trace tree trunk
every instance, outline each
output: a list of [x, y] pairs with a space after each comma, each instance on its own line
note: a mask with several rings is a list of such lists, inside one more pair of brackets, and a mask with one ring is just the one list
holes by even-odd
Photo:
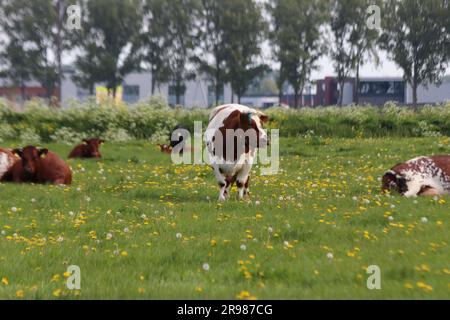
[[356, 81], [355, 85], [354, 100], [355, 104], [358, 105], [359, 103], [359, 95], [360, 77], [360, 64], [358, 61], [356, 68]]
[[414, 75], [413, 84], [412, 82], [413, 98], [413, 108], [416, 109], [417, 109], [417, 104], [418, 100], [417, 93], [417, 88], [418, 86], [416, 77]]
[[22, 106], [25, 102], [26, 97], [25, 90], [25, 85], [24, 81], [21, 81], [21, 89], [20, 87], [21, 92]]
[[294, 92], [294, 108], [297, 109], [298, 107], [298, 89], [295, 89]]
[[62, 66], [62, 50], [63, 43], [62, 45], [63, 40], [62, 38], [64, 18], [65, 12], [65, 0], [60, 0], [57, 2], [58, 18], [57, 32], [56, 49], [57, 68], [58, 76], [58, 81], [57, 79], [58, 87], [58, 93], [57, 91], [58, 99], [58, 104], [61, 108], [62, 90], [62, 79], [63, 75]]
[[338, 104], [341, 108], [343, 104], [343, 96], [344, 86], [345, 80], [340, 80], [339, 83], [339, 88], [340, 86], [339, 91]]

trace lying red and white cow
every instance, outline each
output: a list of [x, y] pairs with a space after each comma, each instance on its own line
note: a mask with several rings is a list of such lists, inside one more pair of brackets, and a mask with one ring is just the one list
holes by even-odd
[[219, 201], [226, 201], [230, 196], [230, 187], [236, 182], [238, 189], [238, 198], [241, 199], [249, 194], [249, 176], [256, 154], [257, 149], [266, 147], [268, 143], [267, 132], [263, 129], [262, 124], [268, 121], [268, 117], [261, 112], [245, 106], [236, 104], [230, 104], [217, 107], [210, 113], [209, 120], [209, 124], [206, 131], [205, 138], [209, 156], [209, 161], [214, 170], [215, 176], [220, 188]]
[[70, 153], [68, 157], [69, 158], [79, 158], [83, 159], [90, 158], [101, 158], [101, 154], [99, 150], [100, 145], [106, 142], [102, 139], [96, 138], [92, 138], [90, 139], [83, 139], [83, 143], [76, 146]]
[[0, 180], [8, 170], [13, 166], [15, 162], [19, 160], [13, 153], [10, 149], [0, 148]]
[[439, 195], [450, 194], [450, 155], [439, 155], [441, 156], [419, 157], [397, 165], [385, 173], [382, 179], [382, 189], [385, 191], [395, 191], [407, 197], [426, 195], [432, 196]]
[[12, 152], [20, 157], [6, 173], [2, 177], [0, 181], [20, 183], [48, 183], [60, 185], [70, 185], [72, 181], [72, 173], [69, 166], [60, 158], [55, 153], [48, 151], [48, 149], [33, 147], [35, 146], [29, 146], [19, 149], [14, 149]]

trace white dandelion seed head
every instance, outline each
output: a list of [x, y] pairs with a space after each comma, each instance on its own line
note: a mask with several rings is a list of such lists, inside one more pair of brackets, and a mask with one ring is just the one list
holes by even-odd
[[241, 250], [244, 251], [247, 249], [246, 245], [244, 244], [243, 243], [240, 247]]
[[181, 233], [177, 233], [176, 236], [177, 239], [181, 239], [182, 238], [182, 234]]
[[326, 256], [329, 260], [333, 259], [334, 257], [332, 253], [330, 252], [328, 252]]
[[425, 217], [422, 217], [421, 220], [422, 223], [427, 223], [428, 221], [429, 220]]
[[388, 218], [386, 218], [390, 221], [393, 221], [394, 219], [394, 217], [392, 216], [388, 216]]
[[273, 233], [273, 228], [272, 227], [268, 227], [268, 229], [267, 229], [269, 233]]
[[107, 233], [106, 235], [106, 239], [110, 240], [111, 239], [113, 238], [113, 234], [111, 233]]
[[13, 212], [17, 212], [18, 209], [16, 207], [12, 207], [11, 210]]
[[204, 271], [209, 271], [210, 267], [208, 263], [204, 263], [202, 267]]

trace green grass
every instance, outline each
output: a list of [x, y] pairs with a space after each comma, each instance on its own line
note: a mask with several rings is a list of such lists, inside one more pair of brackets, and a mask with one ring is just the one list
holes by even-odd
[[[69, 161], [74, 171], [74, 184], [66, 188], [44, 185], [0, 185], [0, 231], [0, 299], [22, 298], [29, 299], [235, 299], [239, 294], [262, 299], [382, 299], [431, 298], [446, 299], [450, 298], [449, 197], [408, 199], [381, 195], [379, 177], [394, 164], [423, 154], [448, 153], [450, 149], [449, 138], [385, 139], [362, 140], [350, 139], [308, 139], [281, 139], [281, 171], [275, 176], [260, 176], [256, 167], [251, 177], [251, 202], [238, 202], [234, 198], [223, 205], [216, 202], [218, 191], [211, 169], [206, 166], [173, 166], [169, 157], [148, 143], [106, 144], [102, 149], [104, 157], [101, 161]], [[63, 274], [71, 264], [81, 267], [81, 291], [71, 291], [66, 288]], [[369, 264], [381, 267], [382, 290], [368, 290], [366, 268]], [[66, 156], [70, 147], [49, 143], [48, 148]], [[201, 268], [206, 262], [209, 266], [209, 272]], [[331, 251], [334, 259], [326, 258]], [[424, 216], [429, 222], [420, 222]], [[113, 239], [106, 239], [109, 232]]]

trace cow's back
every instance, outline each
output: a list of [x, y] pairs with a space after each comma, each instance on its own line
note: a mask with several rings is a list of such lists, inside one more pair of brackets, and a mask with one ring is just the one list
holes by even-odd
[[67, 163], [54, 153], [49, 151], [45, 158], [40, 159], [39, 171], [37, 173], [37, 178], [38, 182], [43, 183], [48, 182], [63, 181], [62, 183], [66, 184], [70, 184], [72, 179], [72, 174], [70, 168]]

